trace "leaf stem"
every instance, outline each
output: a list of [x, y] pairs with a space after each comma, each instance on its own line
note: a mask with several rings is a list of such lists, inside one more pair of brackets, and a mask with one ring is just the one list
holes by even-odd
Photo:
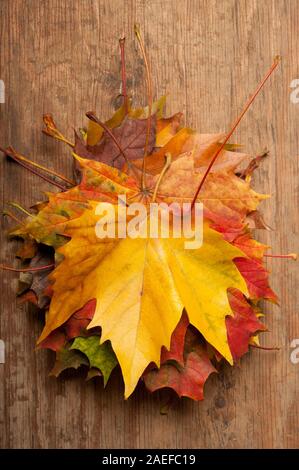
[[4, 216], [8, 216], [15, 221], [21, 225], [25, 225], [23, 224], [25, 223], [16, 216], [12, 213], [8, 211], [4, 211], [2, 213]]
[[56, 177], [69, 184], [73, 186], [75, 185], [75, 182], [71, 180], [57, 172], [41, 165], [31, 160], [16, 152], [13, 148], [14, 147], [9, 147], [9, 151], [13, 152], [15, 157], [16, 158], [20, 160], [25, 162], [25, 163], [33, 166], [43, 171]]
[[250, 347], [253, 347], [258, 349], [270, 351], [274, 350], [278, 350], [277, 351], [281, 349], [282, 348], [276, 347], [266, 347], [254, 344], [250, 344]]
[[16, 162], [32, 173], [38, 176], [49, 183], [57, 187], [63, 191], [67, 190], [66, 189], [65, 187], [61, 185], [57, 182], [48, 178], [32, 168], [27, 164], [23, 161], [21, 160], [12, 153], [10, 148], [6, 150], [0, 147], [0, 151], [11, 158]]
[[50, 269], [56, 266], [55, 265], [54, 263], [48, 265], [31, 268], [16, 268], [9, 266], [5, 266], [7, 265], [0, 264], [0, 269], [16, 272], [35, 272]]
[[158, 189], [166, 172], [169, 168], [170, 167], [172, 158], [170, 153], [167, 152], [165, 155], [165, 164], [159, 176], [155, 186], [154, 192], [152, 198], [152, 202], [155, 202], [157, 195]]
[[146, 70], [147, 82], [147, 88], [148, 110], [147, 124], [146, 137], [144, 151], [142, 166], [142, 175], [141, 186], [142, 190], [145, 189], [146, 183], [145, 185], [146, 167], [146, 157], [147, 155], [150, 136], [151, 125], [152, 119], [152, 108], [153, 98], [152, 83], [150, 67], [147, 55], [146, 54], [138, 23], [134, 25], [134, 30], [143, 58]]
[[8, 204], [13, 207], [19, 210], [27, 215], [27, 216], [32, 217], [33, 217], [33, 215], [19, 204], [14, 202], [9, 202]]
[[249, 99], [245, 105], [241, 113], [233, 124], [231, 130], [227, 134], [223, 142], [216, 152], [209, 165], [196, 191], [192, 201], [191, 208], [193, 208], [199, 193], [211, 169], [217, 158], [232, 135], [245, 114], [261, 90], [266, 82], [278, 65], [280, 60], [280, 56], [276, 56], [273, 63], [271, 67], [262, 80], [253, 94]]
[[128, 101], [127, 89], [126, 82], [126, 72], [125, 51], [125, 37], [119, 39], [119, 42], [121, 54], [121, 66], [122, 86], [122, 95], [124, 100], [125, 112], [127, 115], [128, 113], [129, 108]]
[[290, 253], [288, 254], [277, 254], [279, 255], [273, 254], [264, 254], [264, 257], [272, 258], [289, 259], [297, 260], [297, 254], [295, 253]]

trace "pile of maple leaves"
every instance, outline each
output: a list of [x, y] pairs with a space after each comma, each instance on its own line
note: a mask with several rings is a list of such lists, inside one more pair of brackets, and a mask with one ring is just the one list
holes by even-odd
[[[222, 144], [225, 134], [201, 134], [183, 125], [181, 112], [169, 118], [163, 117], [164, 98], [142, 109], [133, 109], [126, 95], [123, 104], [107, 122], [101, 123], [94, 113], [88, 113], [88, 127], [75, 133], [75, 143], [68, 141], [57, 128], [52, 116], [44, 115], [44, 133], [69, 145], [75, 162], [75, 182], [54, 172], [47, 172], [60, 191], [47, 193], [47, 201], [37, 204], [21, 223], [10, 232], [11, 236], [20, 237], [24, 242], [17, 256], [23, 260], [20, 298], [34, 303], [46, 311], [45, 327], [38, 341], [39, 347], [54, 350], [57, 358], [51, 374], [58, 376], [64, 369], [86, 367], [88, 379], [102, 375], [105, 385], [114, 369], [119, 363], [125, 384], [125, 397], [130, 397], [140, 379], [151, 392], [164, 387], [173, 388], [180, 395], [201, 401], [205, 382], [224, 359], [233, 365], [248, 351], [249, 345], [258, 345], [257, 333], [265, 330], [258, 302], [262, 299], [277, 301], [276, 296], [269, 286], [268, 273], [263, 263], [266, 246], [254, 240], [250, 227], [261, 227], [262, 221], [257, 205], [267, 196], [256, 193], [251, 187], [251, 176], [263, 156], [255, 158], [240, 152], [238, 145]], [[94, 210], [99, 203], [117, 203], [117, 196], [125, 194], [129, 203], [140, 201], [148, 205], [154, 198], [158, 202], [191, 202], [201, 181], [215, 154], [220, 149], [219, 155], [207, 175], [197, 198], [204, 205], [204, 230], [202, 248], [185, 251], [183, 239], [98, 239], [95, 232], [97, 217]], [[27, 167], [36, 168], [24, 157], [10, 147], [5, 150], [5, 154]]]

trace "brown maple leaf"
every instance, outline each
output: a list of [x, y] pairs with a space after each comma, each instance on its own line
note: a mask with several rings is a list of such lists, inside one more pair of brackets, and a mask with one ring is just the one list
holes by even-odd
[[[114, 167], [121, 169], [126, 161], [124, 155], [124, 153], [128, 161], [136, 159], [141, 159], [144, 155], [146, 139], [147, 119], [133, 119], [127, 116], [120, 126], [110, 130], [124, 152], [122, 154], [115, 142], [105, 130], [99, 143], [93, 146], [87, 145], [83, 139], [76, 132], [75, 137], [75, 153], [81, 157], [102, 162]], [[148, 147], [148, 152], [152, 152], [155, 145], [156, 131], [156, 119], [154, 116], [151, 121], [151, 126]], [[92, 113], [88, 113], [89, 118]]]

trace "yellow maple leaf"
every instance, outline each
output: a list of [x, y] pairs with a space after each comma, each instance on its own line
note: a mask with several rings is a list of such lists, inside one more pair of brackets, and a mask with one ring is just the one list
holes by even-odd
[[203, 244], [200, 248], [192, 250], [184, 248], [185, 238], [122, 238], [98, 238], [95, 229], [99, 217], [96, 213], [97, 202], [89, 201], [90, 207], [79, 217], [69, 222], [66, 230], [72, 240], [57, 251], [65, 257], [51, 275], [53, 286], [53, 296], [45, 327], [38, 342], [43, 340], [89, 300], [94, 297], [97, 302], [95, 314], [88, 328], [100, 326], [102, 330], [101, 342], [110, 340], [122, 370], [125, 386], [125, 396], [128, 397], [134, 390], [141, 375], [150, 362], [154, 362], [159, 366], [162, 345], [169, 349], [171, 335], [181, 317], [184, 307], [187, 311], [190, 321], [217, 350], [232, 364], [232, 356], [228, 345], [225, 318], [231, 311], [227, 295], [227, 288], [234, 287], [247, 294], [247, 286], [232, 260], [245, 254], [222, 239], [221, 235], [204, 224]]

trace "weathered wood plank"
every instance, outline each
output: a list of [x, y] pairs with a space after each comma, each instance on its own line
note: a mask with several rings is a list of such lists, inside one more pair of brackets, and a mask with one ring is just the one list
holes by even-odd
[[[156, 94], [169, 93], [167, 112], [184, 111], [187, 123], [205, 132], [225, 130], [272, 61], [274, 55], [282, 54], [282, 64], [241, 125], [234, 140], [244, 143], [249, 151], [259, 151], [267, 145], [272, 156], [264, 165], [256, 179], [256, 188], [273, 194], [273, 198], [264, 205], [265, 218], [276, 231], [258, 236], [273, 246], [273, 252], [298, 251], [298, 202], [299, 106], [289, 102], [290, 83], [299, 73], [297, 42], [299, 30], [299, 2], [295, 0], [216, 1], [118, 0], [47, 0], [0, 0], [0, 78], [6, 83], [6, 104], [0, 104], [0, 145], [12, 143], [19, 150], [51, 168], [71, 173], [69, 150], [41, 135], [41, 117], [44, 112], [52, 112], [63, 129], [72, 137], [72, 126], [79, 127], [85, 123], [84, 112], [92, 108], [105, 118], [111, 113], [120, 89], [118, 38], [125, 33], [127, 37], [128, 72], [131, 76], [130, 89], [135, 99], [145, 103], [144, 73], [133, 35], [133, 23], [138, 20], [144, 33], [151, 60]], [[166, 417], [159, 414], [161, 395], [150, 396], [141, 387], [128, 402], [123, 402], [121, 379], [115, 375], [104, 392], [100, 384], [85, 383], [82, 378], [74, 376], [58, 380], [47, 377], [52, 359], [46, 352], [34, 352], [34, 341], [42, 327], [34, 312], [17, 306], [14, 293], [16, 285], [15, 276], [1, 271], [1, 301], [0, 336], [6, 343], [6, 363], [0, 366], [0, 447], [241, 447], [299, 447], [299, 365], [292, 365], [289, 358], [291, 339], [299, 336], [298, 285], [299, 279], [298, 264], [290, 262], [269, 261], [269, 268], [273, 270], [272, 283], [281, 300], [281, 307], [266, 306], [269, 331], [261, 340], [264, 345], [282, 347], [279, 352], [252, 351], [241, 363], [241, 368], [225, 369], [220, 376], [211, 378], [206, 387], [206, 400], [199, 404], [184, 400], [174, 406]], [[40, 198], [49, 186], [10, 162], [1, 160], [1, 206], [12, 199], [28, 206]], [[1, 231], [1, 261], [13, 262], [12, 246]], [[2, 221], [3, 230], [9, 225]]]

